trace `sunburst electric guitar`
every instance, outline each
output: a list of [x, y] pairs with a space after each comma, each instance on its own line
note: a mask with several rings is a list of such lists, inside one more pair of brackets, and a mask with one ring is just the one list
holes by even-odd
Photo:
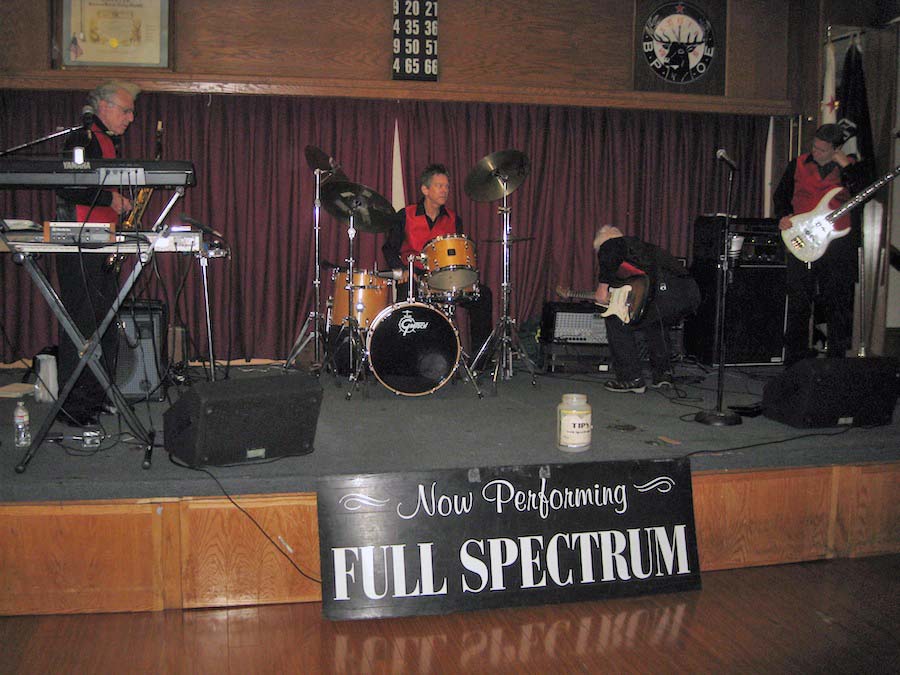
[[827, 192], [813, 210], [790, 217], [791, 227], [780, 232], [788, 251], [801, 261], [809, 263], [818, 259], [823, 255], [832, 240], [846, 236], [851, 229], [834, 230], [834, 223], [846, 214], [861, 204], [878, 189], [900, 175], [900, 165], [890, 172], [860, 192], [851, 199], [835, 210], [830, 210], [828, 204], [844, 187], [836, 187]]
[[617, 316], [624, 324], [637, 323], [643, 318], [644, 312], [651, 298], [649, 278], [645, 275], [635, 275], [622, 280], [615, 284], [610, 284], [609, 293], [609, 302], [605, 304], [596, 303], [594, 291], [575, 291], [558, 285], [556, 289], [557, 294], [564, 298], [591, 300], [600, 306], [605, 308], [601, 315], [602, 317]]

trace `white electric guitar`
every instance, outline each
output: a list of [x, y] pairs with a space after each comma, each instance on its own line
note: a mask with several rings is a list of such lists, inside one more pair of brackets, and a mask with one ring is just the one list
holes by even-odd
[[625, 324], [638, 323], [642, 318], [651, 297], [651, 290], [648, 277], [644, 275], [636, 275], [609, 286], [609, 301], [605, 304], [596, 303], [594, 291], [576, 291], [558, 285], [555, 292], [562, 297], [573, 299], [591, 300], [606, 310], [600, 314], [604, 317], [616, 316]]
[[861, 204], [876, 191], [900, 174], [900, 165], [863, 190], [836, 210], [830, 211], [828, 204], [844, 187], [834, 187], [824, 196], [813, 210], [790, 217], [791, 227], [780, 233], [788, 250], [801, 261], [809, 263], [818, 259], [823, 255], [832, 240], [847, 235], [851, 229], [835, 230], [833, 224], [846, 214]]

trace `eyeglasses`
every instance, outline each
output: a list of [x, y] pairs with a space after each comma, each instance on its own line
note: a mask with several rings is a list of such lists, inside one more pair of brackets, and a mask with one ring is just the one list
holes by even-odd
[[135, 111], [133, 107], [129, 108], [126, 108], [116, 103], [116, 102], [105, 99], [104, 100], [107, 104], [115, 107], [119, 109], [122, 113], [126, 115], [131, 114], [133, 115]]

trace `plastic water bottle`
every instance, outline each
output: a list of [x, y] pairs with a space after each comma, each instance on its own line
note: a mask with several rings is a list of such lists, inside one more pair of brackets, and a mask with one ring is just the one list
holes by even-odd
[[32, 440], [30, 425], [30, 416], [23, 400], [19, 400], [15, 408], [14, 415], [15, 441], [16, 448], [29, 448], [31, 444]]

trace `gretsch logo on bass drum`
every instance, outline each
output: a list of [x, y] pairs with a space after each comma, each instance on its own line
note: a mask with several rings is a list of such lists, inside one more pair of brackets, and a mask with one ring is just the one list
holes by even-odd
[[410, 311], [406, 309], [398, 323], [399, 332], [404, 336], [406, 336], [417, 331], [427, 329], [429, 322], [425, 321], [416, 321], [412, 316]]

